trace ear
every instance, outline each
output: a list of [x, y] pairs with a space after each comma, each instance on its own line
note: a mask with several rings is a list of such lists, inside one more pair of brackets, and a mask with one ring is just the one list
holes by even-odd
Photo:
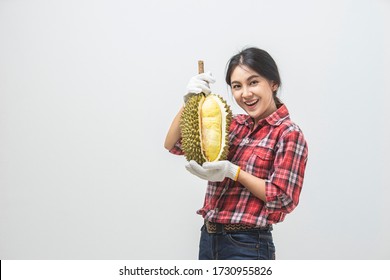
[[276, 92], [278, 89], [279, 85], [272, 81], [272, 86], [271, 87], [273, 92]]

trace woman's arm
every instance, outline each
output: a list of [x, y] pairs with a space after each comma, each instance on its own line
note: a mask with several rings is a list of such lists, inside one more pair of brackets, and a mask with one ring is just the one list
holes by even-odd
[[274, 163], [274, 170], [270, 180], [264, 180], [244, 171], [240, 172], [237, 180], [254, 195], [266, 203], [269, 212], [278, 211], [290, 212], [298, 205], [300, 192], [302, 188], [305, 170], [308, 154], [307, 144], [301, 131], [297, 130], [289, 132], [280, 139], [280, 147], [284, 147], [276, 152]]
[[164, 144], [165, 149], [170, 150], [174, 147], [175, 144], [181, 137], [180, 122], [182, 111], [183, 113], [184, 105], [179, 111], [173, 120], [166, 136]]
[[265, 202], [266, 202], [265, 187], [265, 180], [257, 177], [243, 170], [241, 170], [237, 179], [238, 182], [240, 183], [247, 189], [255, 196]]
[[266, 202], [266, 181], [251, 174], [245, 171], [240, 169], [240, 167], [234, 164], [227, 160], [211, 162], [206, 162], [201, 165], [196, 162], [191, 160], [186, 167], [188, 171], [202, 179], [214, 182], [219, 182], [223, 181], [226, 177], [231, 179], [237, 181], [252, 193], [253, 195]]

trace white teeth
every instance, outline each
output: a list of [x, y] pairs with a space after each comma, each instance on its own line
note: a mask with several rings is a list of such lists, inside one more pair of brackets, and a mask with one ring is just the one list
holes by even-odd
[[256, 104], [258, 100], [254, 100], [256, 101], [249, 102], [245, 102], [246, 105], [250, 106], [255, 104], [255, 102]]

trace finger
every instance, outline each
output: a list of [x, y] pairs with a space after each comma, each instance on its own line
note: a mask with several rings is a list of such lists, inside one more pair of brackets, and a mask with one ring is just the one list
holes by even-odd
[[209, 87], [209, 82], [205, 80], [201, 79], [197, 79], [193, 81], [190, 84], [190, 85], [197, 86]]
[[209, 84], [203, 84], [199, 83], [195, 84], [195, 83], [193, 84], [188, 86], [187, 90], [189, 93], [191, 88], [191, 90], [195, 90], [199, 92], [198, 93], [202, 92], [209, 93], [211, 91], [208, 85]]
[[194, 86], [190, 86], [187, 88], [187, 92], [191, 93], [195, 93], [197, 94], [202, 92], [202, 89], [199, 87]]
[[197, 80], [195, 81], [191, 81], [193, 82], [189, 83], [187, 90], [188, 92], [201, 93], [199, 92], [210, 93], [211, 91], [209, 85], [206, 81], [202, 80]]
[[205, 175], [207, 174], [206, 170], [200, 165], [195, 161], [193, 160], [192, 159], [189, 163], [189, 164], [194, 171], [200, 174]]
[[224, 165], [225, 164], [221, 161], [218, 161], [214, 162], [206, 162], [202, 165], [203, 169], [208, 170], [214, 170], [223, 169]]
[[208, 82], [209, 83], [215, 83], [215, 81], [216, 81], [214, 77], [213, 77], [211, 72], [207, 72], [205, 73], [200, 74], [196, 77], [198, 77], [203, 80]]
[[185, 167], [187, 171], [188, 171], [192, 174], [202, 179], [206, 179], [206, 177], [202, 174], [200, 174], [193, 169], [190, 165], [186, 165]]
[[211, 92], [210, 88], [207, 86], [199, 85], [199, 86], [201, 89], [201, 91], [207, 94]]

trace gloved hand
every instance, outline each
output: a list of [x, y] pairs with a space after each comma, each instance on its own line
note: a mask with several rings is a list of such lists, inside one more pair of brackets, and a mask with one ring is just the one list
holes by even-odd
[[191, 160], [188, 165], [185, 166], [188, 171], [193, 174], [199, 177], [199, 178], [214, 182], [221, 182], [227, 177], [236, 181], [238, 177], [240, 171], [240, 167], [226, 160], [222, 161], [210, 162], [205, 162], [201, 167], [196, 161]]
[[209, 85], [209, 83], [213, 83], [216, 81], [215, 80], [212, 76], [212, 72], [208, 72], [200, 74], [199, 74], [195, 76], [190, 79], [188, 85], [187, 83], [186, 93], [184, 96], [184, 102], [187, 102], [188, 99], [195, 94], [199, 94], [199, 93], [203, 92], [207, 94], [211, 92]]

